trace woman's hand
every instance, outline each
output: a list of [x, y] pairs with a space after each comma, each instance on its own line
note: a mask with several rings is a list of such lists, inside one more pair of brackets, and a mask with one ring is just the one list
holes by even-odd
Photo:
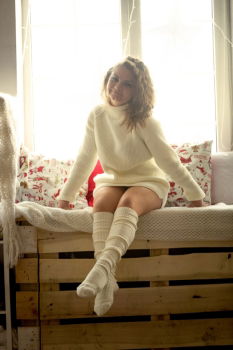
[[202, 201], [204, 200], [194, 200], [196, 201], [191, 201], [189, 205], [187, 206], [190, 207], [202, 207], [207, 205]]
[[63, 200], [59, 200], [58, 202], [58, 206], [59, 208], [67, 210], [70, 209], [69, 204], [71, 203], [69, 201]]

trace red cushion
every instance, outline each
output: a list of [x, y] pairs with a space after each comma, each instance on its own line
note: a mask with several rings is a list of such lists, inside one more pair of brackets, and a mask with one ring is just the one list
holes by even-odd
[[103, 169], [101, 165], [99, 160], [98, 160], [94, 169], [89, 177], [88, 182], [88, 190], [87, 197], [86, 195], [87, 201], [89, 206], [93, 206], [93, 193], [95, 186], [95, 184], [93, 178], [98, 174], [99, 174], [103, 173]]

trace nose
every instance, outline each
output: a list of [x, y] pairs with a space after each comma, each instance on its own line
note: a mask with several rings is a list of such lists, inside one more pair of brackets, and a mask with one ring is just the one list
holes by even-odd
[[116, 84], [114, 86], [114, 91], [116, 91], [116, 92], [120, 90], [120, 82], [116, 82]]

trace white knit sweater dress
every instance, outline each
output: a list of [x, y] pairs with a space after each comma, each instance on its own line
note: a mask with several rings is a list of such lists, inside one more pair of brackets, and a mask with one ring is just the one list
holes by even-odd
[[58, 199], [73, 201], [76, 193], [80, 187], [87, 179], [96, 163], [98, 157], [105, 172], [96, 176], [94, 180], [96, 185], [95, 192], [102, 186], [143, 186], [156, 192], [165, 204], [169, 189], [169, 185], [164, 173], [166, 173], [179, 185], [183, 188], [185, 197], [190, 201], [203, 199], [206, 196], [199, 186], [194, 180], [187, 169], [182, 165], [177, 155], [165, 139], [162, 131], [159, 122], [152, 117], [147, 119], [144, 127], [138, 125], [136, 129], [130, 133], [123, 124], [125, 106], [115, 107], [108, 104], [103, 104], [95, 108], [90, 114], [88, 119], [83, 143], [81, 147], [68, 179], [63, 188]]

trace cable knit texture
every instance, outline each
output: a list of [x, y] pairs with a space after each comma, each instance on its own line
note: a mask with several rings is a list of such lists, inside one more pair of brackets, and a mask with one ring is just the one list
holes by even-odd
[[159, 122], [153, 118], [147, 118], [145, 127], [139, 126], [130, 133], [122, 123], [125, 117], [124, 106], [116, 107], [105, 104], [96, 107], [90, 114], [87, 123], [86, 132], [83, 143], [68, 180], [61, 192], [60, 199], [72, 201], [75, 194], [86, 179], [96, 162], [97, 154], [105, 173], [95, 176], [96, 190], [102, 186], [131, 186], [140, 185], [150, 188], [158, 193], [161, 198], [166, 198], [169, 188], [165, 175], [166, 172], [177, 184], [183, 187], [187, 200], [198, 200], [204, 198], [205, 194], [193, 179], [189, 172], [181, 163], [178, 157], [172, 148], [165, 139], [162, 131]]
[[1, 93], [0, 98], [0, 194], [3, 214], [2, 217], [2, 222], [4, 241], [8, 252], [9, 264], [11, 267], [15, 265], [19, 256], [20, 244], [18, 237], [16, 224], [15, 223], [15, 209], [14, 205], [16, 192], [16, 172], [17, 166], [16, 137], [14, 121], [13, 119], [11, 105], [12, 107], [11, 97]]
[[[137, 239], [160, 241], [175, 241], [179, 242], [188, 241], [204, 241], [233, 240], [233, 205], [226, 205], [220, 202], [219, 204], [197, 208], [183, 208], [179, 207], [169, 208], [169, 207], [157, 210], [153, 210], [139, 218], [136, 236]], [[33, 202], [23, 202], [15, 205], [15, 218], [24, 217], [31, 225], [54, 232], [74, 232], [81, 231], [91, 235], [93, 227], [93, 219], [92, 208], [88, 207], [83, 209], [67, 210], [56, 208], [45, 207]], [[2, 206], [0, 203], [0, 237], [1, 235], [3, 216], [4, 216]]]

